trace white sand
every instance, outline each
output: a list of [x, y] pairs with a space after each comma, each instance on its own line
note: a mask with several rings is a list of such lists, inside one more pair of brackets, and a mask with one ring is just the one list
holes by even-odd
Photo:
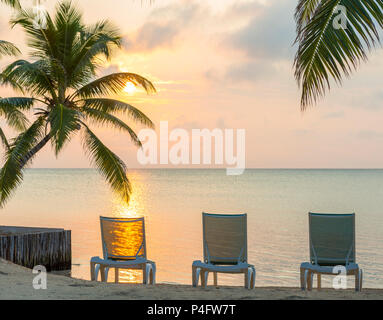
[[352, 290], [345, 290], [323, 289], [320, 292], [315, 289], [311, 292], [303, 292], [299, 288], [277, 287], [257, 287], [253, 290], [247, 290], [241, 287], [232, 287], [224, 286], [216, 288], [212, 286], [205, 289], [199, 288], [194, 288], [188, 285], [178, 285], [160, 284], [153, 286], [144, 286], [140, 284], [121, 284], [94, 282], [52, 274], [48, 274], [46, 290], [35, 290], [32, 286], [32, 280], [36, 275], [31, 270], [0, 259], [0, 299], [161, 299], [211, 299], [226, 300], [249, 299], [379, 299], [383, 300], [383, 289], [364, 289], [361, 293], [357, 293]]

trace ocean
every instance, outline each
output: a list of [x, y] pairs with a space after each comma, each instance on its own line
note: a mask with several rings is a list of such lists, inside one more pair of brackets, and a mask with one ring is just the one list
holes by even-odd
[[[191, 265], [193, 260], [202, 259], [202, 212], [221, 213], [248, 213], [248, 261], [255, 265], [257, 273], [256, 286], [299, 286], [299, 267], [301, 262], [309, 260], [308, 231], [308, 212], [343, 213], [356, 212], [356, 243], [357, 261], [364, 271], [364, 287], [383, 288], [383, 170], [291, 169], [247, 169], [242, 176], [227, 176], [225, 169], [163, 169], [129, 170], [128, 174], [134, 189], [129, 208], [122, 203], [111, 191], [97, 171], [92, 169], [27, 169], [23, 183], [0, 213], [0, 225], [10, 225], [63, 228], [72, 230], [72, 277], [90, 279], [89, 261], [92, 256], [102, 255], [99, 216], [130, 217], [145, 216], [148, 258], [157, 263], [157, 282], [191, 284]], [[224, 285], [243, 285], [242, 275], [218, 275], [218, 283]], [[120, 271], [120, 281], [125, 282], [139, 282], [143, 280], [139, 271]], [[331, 286], [333, 278], [324, 276], [322, 286]], [[112, 282], [114, 273], [110, 272]], [[353, 286], [353, 279], [348, 283]]]

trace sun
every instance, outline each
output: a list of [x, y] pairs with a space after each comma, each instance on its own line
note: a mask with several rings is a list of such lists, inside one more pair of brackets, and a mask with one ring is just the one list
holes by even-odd
[[124, 92], [125, 92], [129, 94], [133, 94], [137, 89], [135, 85], [131, 82], [127, 82], [126, 87], [125, 85]]

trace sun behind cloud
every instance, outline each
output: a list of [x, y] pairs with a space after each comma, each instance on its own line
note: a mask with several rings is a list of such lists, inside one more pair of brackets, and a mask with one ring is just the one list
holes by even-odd
[[125, 85], [124, 92], [125, 92], [129, 94], [132, 94], [137, 91], [137, 89], [135, 85], [131, 82], [127, 82], [126, 87]]

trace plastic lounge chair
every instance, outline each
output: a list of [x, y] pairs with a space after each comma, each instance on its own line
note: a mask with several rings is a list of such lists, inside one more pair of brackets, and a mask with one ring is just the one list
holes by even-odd
[[208, 276], [209, 272], [213, 272], [214, 276], [214, 285], [217, 286], [217, 273], [244, 273], [245, 277], [245, 288], [254, 288], [256, 273], [254, 266], [247, 263], [247, 214], [241, 214], [236, 215], [228, 214], [216, 214], [202, 213], [203, 223], [203, 243], [204, 261], [194, 261], [192, 265], [192, 283], [194, 287], [198, 286], [199, 278], [201, 278], [201, 283], [202, 287], [206, 287], [208, 280]]
[[103, 258], [98, 257], [92, 257], [90, 261], [91, 279], [97, 281], [99, 270], [101, 274], [101, 281], [107, 282], [108, 274], [110, 268], [115, 268], [115, 282], [118, 283], [119, 279], [119, 269], [141, 269], [143, 272], [143, 283], [155, 284], [156, 265], [154, 261], [147, 260], [146, 255], [145, 227], [144, 218], [116, 218], [100, 217], [101, 232], [103, 252]]
[[309, 232], [310, 254], [310, 262], [303, 262], [300, 267], [301, 288], [304, 289], [312, 290], [314, 274], [317, 276], [317, 287], [319, 291], [321, 287], [321, 274], [334, 275], [338, 275], [343, 268], [344, 275], [351, 275], [355, 276], [355, 290], [358, 291], [362, 290], [362, 280], [363, 273], [356, 262], [355, 233], [355, 214], [322, 214], [309, 212]]

